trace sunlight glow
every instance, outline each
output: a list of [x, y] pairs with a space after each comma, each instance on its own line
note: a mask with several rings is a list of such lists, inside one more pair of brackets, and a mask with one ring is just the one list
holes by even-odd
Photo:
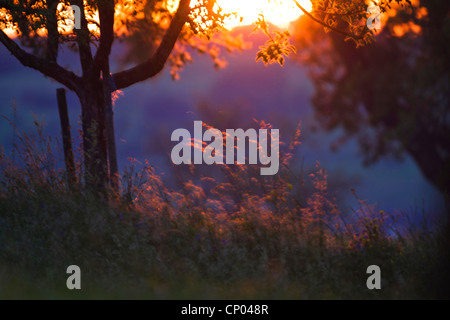
[[[263, 14], [266, 20], [282, 28], [286, 28], [289, 24], [291, 22], [299, 18], [303, 14], [293, 1], [289, 0], [217, 0], [219, 6], [227, 13], [236, 13], [238, 17], [231, 17], [226, 23], [226, 28], [229, 29], [242, 25], [250, 25], [258, 19], [259, 14]], [[299, 4], [303, 6], [308, 12], [312, 8], [310, 0], [298, 0]]]
[[[290, 22], [294, 21], [300, 17], [303, 13], [295, 4], [293, 0], [217, 0], [217, 4], [228, 14], [236, 14], [227, 19], [224, 28], [231, 29], [238, 26], [249, 25], [257, 21], [260, 14], [264, 15], [266, 21], [276, 25], [281, 28], [286, 28]], [[178, 6], [179, 0], [169, 0], [167, 6], [170, 12], [174, 12]], [[298, 0], [298, 3], [304, 7], [306, 11], [311, 11], [312, 5], [310, 0]], [[190, 7], [194, 7], [199, 4], [199, 0], [193, 0]]]

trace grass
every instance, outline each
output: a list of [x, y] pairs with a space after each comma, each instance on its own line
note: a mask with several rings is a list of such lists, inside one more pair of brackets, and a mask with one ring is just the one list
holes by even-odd
[[[119, 193], [112, 194], [110, 201], [101, 201], [82, 189], [82, 184], [76, 192], [68, 188], [64, 170], [58, 169], [52, 140], [44, 137], [39, 127], [37, 136], [20, 135], [20, 142], [15, 146], [14, 159], [1, 152], [0, 159], [0, 299], [76, 299], [80, 298], [99, 299], [332, 299], [422, 299], [449, 298], [449, 235], [443, 224], [416, 226], [407, 223], [407, 213], [397, 216], [360, 202], [360, 207], [350, 213], [341, 213], [328, 193], [326, 171], [317, 164], [316, 172], [308, 177], [315, 189], [306, 196], [301, 179], [290, 171], [288, 160], [284, 161], [280, 174], [269, 178], [261, 178], [252, 167], [236, 166], [223, 166], [224, 179], [202, 178], [199, 183], [187, 182], [179, 191], [168, 188], [148, 162], [141, 171], [136, 171], [132, 162], [123, 175]], [[66, 267], [74, 264], [80, 266], [82, 273], [82, 291], [71, 291], [66, 288]], [[382, 273], [382, 289], [370, 291], [366, 288], [367, 267], [374, 264], [380, 266]], [[290, 159], [291, 144], [282, 159]], [[81, 180], [80, 165], [77, 173]]]

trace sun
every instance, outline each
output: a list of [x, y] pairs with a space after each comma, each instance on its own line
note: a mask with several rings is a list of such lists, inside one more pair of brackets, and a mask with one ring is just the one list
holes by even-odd
[[[297, 19], [304, 13], [295, 5], [294, 1], [288, 0], [217, 0], [218, 5], [227, 13], [236, 13], [237, 17], [230, 17], [226, 22], [225, 26], [227, 29], [231, 29], [237, 26], [251, 24], [257, 20], [259, 15], [263, 13], [265, 20], [282, 28], [288, 27], [289, 23]], [[308, 12], [312, 8], [310, 0], [298, 0], [299, 4], [303, 6]]]
[[[281, 28], [285, 28], [289, 26], [290, 22], [297, 20], [303, 13], [296, 5], [293, 0], [217, 0], [216, 4], [222, 8], [224, 14], [233, 14], [227, 19], [226, 19], [224, 27], [230, 30], [237, 26], [250, 25], [257, 21], [260, 14], [263, 14], [266, 21], [276, 25]], [[312, 11], [312, 5], [310, 0], [296, 0], [306, 11]], [[168, 0], [167, 7], [170, 12], [175, 12], [178, 4], [180, 0]], [[199, 4], [200, 0], [191, 0], [191, 7], [193, 8]]]

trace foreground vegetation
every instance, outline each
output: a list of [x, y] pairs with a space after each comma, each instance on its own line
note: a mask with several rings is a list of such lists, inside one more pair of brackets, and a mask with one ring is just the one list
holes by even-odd
[[[188, 182], [180, 191], [168, 189], [149, 164], [136, 173], [131, 165], [123, 174], [120, 192], [112, 192], [108, 201], [98, 199], [78, 185], [73, 188], [67, 186], [64, 170], [59, 169], [51, 147], [52, 141], [41, 136], [21, 136], [13, 157], [0, 155], [0, 298], [140, 298], [163, 299], [362, 299], [449, 298], [448, 230], [445, 223], [429, 225], [426, 218], [421, 226], [408, 223], [407, 213], [396, 215], [377, 209], [360, 201], [360, 207], [347, 214], [340, 212], [327, 192], [327, 173], [317, 164], [317, 171], [308, 177], [315, 189], [306, 195], [301, 180], [288, 169], [289, 151], [283, 154], [283, 170], [277, 177], [265, 178], [254, 175], [251, 167], [237, 166], [223, 166], [223, 180], [203, 177], [199, 183]], [[69, 291], [66, 287], [66, 267], [74, 264], [80, 266], [82, 273], [82, 291]], [[382, 289], [371, 291], [366, 288], [367, 267], [374, 264], [380, 266], [382, 273]]]

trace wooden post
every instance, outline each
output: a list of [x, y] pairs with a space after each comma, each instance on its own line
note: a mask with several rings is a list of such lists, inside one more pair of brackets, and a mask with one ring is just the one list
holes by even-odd
[[65, 159], [65, 164], [68, 177], [69, 186], [72, 190], [75, 187], [76, 179], [74, 160], [74, 156], [72, 146], [70, 127], [66, 97], [66, 92], [64, 88], [58, 88], [57, 91], [57, 99], [60, 118], [62, 133], [63, 146]]

